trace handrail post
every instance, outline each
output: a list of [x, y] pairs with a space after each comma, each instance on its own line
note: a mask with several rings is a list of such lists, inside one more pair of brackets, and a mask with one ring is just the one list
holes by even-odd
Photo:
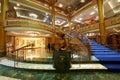
[[16, 64], [17, 52], [15, 53], [14, 64], [14, 69], [16, 66]]
[[24, 59], [26, 62], [26, 48], [25, 46], [24, 53]]
[[87, 40], [86, 45], [88, 52], [89, 60], [91, 60], [91, 48], [89, 40], [88, 42]]
[[14, 68], [15, 68], [17, 64], [18, 67], [18, 59], [17, 61], [18, 57], [18, 51], [14, 54], [16, 54], [14, 61]]

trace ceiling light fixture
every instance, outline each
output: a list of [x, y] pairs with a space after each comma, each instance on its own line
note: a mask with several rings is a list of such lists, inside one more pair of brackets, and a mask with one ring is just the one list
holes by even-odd
[[83, 3], [86, 1], [84, 0], [79, 1], [82, 3]]
[[47, 3], [46, 5], [45, 3], [44, 6], [48, 7]]
[[84, 18], [79, 18], [79, 20], [82, 20]]
[[31, 36], [37, 36], [41, 34], [39, 32], [29, 31], [27, 32], [26, 33]]
[[33, 13], [30, 13], [29, 16], [33, 18], [37, 18], [39, 16]]
[[20, 4], [17, 4], [17, 6], [20, 6]]
[[64, 27], [68, 27], [69, 25], [70, 24], [66, 24], [65, 26], [64, 24]]
[[18, 8], [14, 6], [15, 11], [16, 9]]
[[120, 2], [120, 0], [117, 1]]
[[62, 7], [63, 7], [63, 4], [61, 3], [57, 6]]
[[90, 15], [94, 15], [95, 13], [96, 12], [91, 12]]
[[80, 23], [82, 21], [76, 20], [74, 20], [75, 22]]
[[[68, 23], [64, 25], [64, 27], [68, 27], [70, 25]], [[69, 23], [72, 25], [74, 23]]]
[[60, 24], [62, 22], [58, 20], [54, 22], [56, 23], [54, 24]]

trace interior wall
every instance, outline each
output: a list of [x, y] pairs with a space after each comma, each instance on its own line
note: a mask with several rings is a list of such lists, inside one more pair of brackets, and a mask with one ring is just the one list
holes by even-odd
[[15, 44], [16, 42], [16, 48], [18, 48], [26, 45], [33, 44], [35, 45], [32, 47], [37, 48], [45, 48], [46, 44], [46, 42], [45, 37], [34, 38], [30, 37], [15, 37], [15, 42], [16, 40]]

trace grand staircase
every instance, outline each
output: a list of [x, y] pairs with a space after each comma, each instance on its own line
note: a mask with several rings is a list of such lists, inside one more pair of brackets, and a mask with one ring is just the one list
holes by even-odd
[[120, 53], [114, 50], [109, 49], [109, 48], [97, 43], [98, 42], [96, 42], [92, 40], [90, 40], [91, 44], [91, 48], [92, 56], [95, 56], [103, 66], [104, 66], [109, 70], [117, 70], [118, 71], [119, 70], [120, 72]]

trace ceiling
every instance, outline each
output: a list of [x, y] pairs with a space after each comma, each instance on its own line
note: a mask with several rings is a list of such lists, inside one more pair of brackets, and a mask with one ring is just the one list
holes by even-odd
[[[13, 0], [10, 0], [9, 7], [9, 16], [13, 16], [13, 14], [14, 10], [15, 12], [16, 17], [23, 18], [31, 19], [33, 20], [37, 20], [47, 24], [52, 24], [52, 21], [51, 14], [47, 13], [49, 12], [44, 12], [44, 11], [31, 8], [31, 7], [19, 4], [19, 1], [18, 3], [10, 2]], [[72, 18], [71, 23], [72, 21], [72, 26], [73, 28], [72, 27], [73, 30], [76, 25], [76, 24], [80, 26], [78, 27], [82, 27], [96, 23], [99, 19], [98, 14], [97, 4], [95, 4], [90, 7], [84, 10], [83, 10], [73, 17]], [[94, 0], [85, 0], [85, 2], [81, 2], [81, 0], [56, 0], [55, 5], [55, 11], [58, 12], [68, 15], [70, 10], [71, 16], [75, 12], [79, 10], [89, 3], [93, 1]], [[120, 14], [120, 2], [117, 1], [119, 0], [104, 0], [104, 11], [105, 19], [110, 18], [108, 17], [114, 16]], [[60, 16], [55, 16], [55, 25], [59, 27], [59, 26], [68, 27], [68, 22], [67, 18], [64, 18]], [[25, 0], [27, 1], [31, 1], [35, 2], [35, 3], [43, 6], [50, 9], [51, 11], [51, 0]], [[119, 29], [120, 28], [115, 28], [115, 29], [115, 30], [110, 29], [109, 31], [108, 29], [108, 32], [115, 31], [117, 29], [118, 31]], [[62, 7], [61, 7], [58, 5], [62, 4]], [[11, 11], [12, 13], [10, 13]]]
[[[69, 14], [69, 11], [72, 13], [77, 10], [79, 9], [88, 3], [91, 2], [92, 0], [54, 0], [55, 1], [55, 4], [54, 5], [55, 5], [55, 8], [57, 11], [64, 12], [65, 14]], [[35, 1], [42, 4], [45, 5], [45, 4], [49, 6], [51, 6], [52, 5], [51, 2], [52, 2], [52, 0], [32, 0], [32, 1]], [[61, 6], [60, 6], [61, 5]], [[70, 9], [70, 10], [69, 10]]]

